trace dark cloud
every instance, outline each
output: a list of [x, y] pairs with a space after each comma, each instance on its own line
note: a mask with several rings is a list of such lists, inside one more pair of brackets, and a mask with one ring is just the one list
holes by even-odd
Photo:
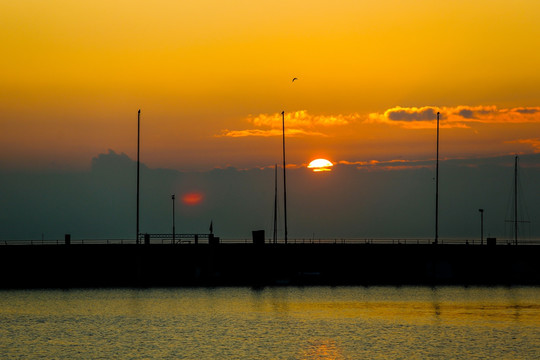
[[[434, 173], [433, 161], [366, 161], [367, 166], [380, 167], [380, 171], [359, 171], [363, 163], [336, 164], [332, 173], [315, 174], [306, 168], [288, 169], [288, 226], [290, 238], [314, 238], [429, 237], [433, 235]], [[91, 172], [71, 173], [0, 173], [0, 184], [3, 190], [0, 196], [0, 239], [40, 239], [43, 232], [45, 239], [62, 239], [64, 233], [71, 233], [74, 239], [89, 238], [135, 238], [136, 163], [126, 155], [110, 151], [94, 158]], [[171, 233], [171, 193], [181, 199], [183, 194], [195, 191], [204, 195], [201, 203], [193, 207], [176, 202], [176, 228], [178, 232], [206, 233], [212, 220], [216, 235], [226, 238], [250, 239], [252, 230], [265, 229], [268, 238], [272, 232], [274, 195], [274, 169], [239, 170], [231, 168], [195, 173], [186, 173], [165, 169], [152, 169], [141, 166], [141, 199], [140, 228], [143, 233]], [[505, 236], [506, 207], [513, 183], [513, 156], [491, 158], [442, 161], [440, 165], [440, 237], [478, 237], [478, 207], [486, 210], [485, 233], [500, 238]], [[540, 195], [540, 154], [521, 156], [524, 199], [537, 199]], [[540, 208], [537, 202], [527, 203], [530, 220], [535, 224], [540, 216]], [[282, 186], [279, 182], [280, 219], [282, 219]], [[279, 234], [283, 235], [283, 222], [279, 221]]]
[[540, 112], [540, 110], [537, 108], [517, 108], [512, 110], [521, 114], [534, 114]]
[[461, 109], [458, 113], [458, 115], [462, 116], [464, 118], [469, 119], [473, 119], [475, 118], [474, 113], [472, 110], [468, 109]]
[[436, 111], [432, 108], [408, 109], [404, 109], [399, 108], [393, 109], [388, 110], [386, 114], [388, 119], [395, 121], [430, 121], [436, 119]]

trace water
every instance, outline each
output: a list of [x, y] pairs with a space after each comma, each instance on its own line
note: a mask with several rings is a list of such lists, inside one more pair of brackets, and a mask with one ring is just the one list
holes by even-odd
[[303, 288], [285, 287], [256, 290], [247, 288], [147, 289], [116, 289], [0, 291], [0, 354], [2, 358], [61, 359], [87, 358], [92, 359], [150, 359], [165, 358], [188, 359], [401, 359], [458, 358], [540, 359], [540, 288], [386, 287], [311, 287]]

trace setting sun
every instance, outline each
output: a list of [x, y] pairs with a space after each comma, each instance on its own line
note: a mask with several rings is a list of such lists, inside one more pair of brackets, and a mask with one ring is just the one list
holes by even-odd
[[189, 205], [195, 205], [199, 204], [203, 200], [203, 196], [201, 193], [197, 192], [191, 192], [183, 195], [182, 200], [184, 204]]
[[324, 159], [318, 159], [311, 161], [307, 167], [311, 169], [315, 172], [327, 172], [332, 171], [333, 163], [328, 160]]

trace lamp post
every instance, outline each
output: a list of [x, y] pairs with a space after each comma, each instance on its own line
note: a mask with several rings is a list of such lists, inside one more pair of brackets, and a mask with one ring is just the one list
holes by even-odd
[[175, 195], [173, 194], [171, 195], [172, 203], [172, 242], [174, 245], [175, 241], [175, 200]]
[[484, 209], [479, 209], [479, 210], [481, 217], [481, 245], [483, 245], [483, 215]]

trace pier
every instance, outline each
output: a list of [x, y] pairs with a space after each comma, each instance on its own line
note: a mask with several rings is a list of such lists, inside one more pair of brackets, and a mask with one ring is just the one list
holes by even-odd
[[392, 243], [383, 243], [376, 241], [347, 241], [309, 242], [289, 239], [288, 244], [280, 243], [275, 244], [246, 242], [229, 242], [221, 240], [209, 243], [210, 236], [197, 244], [187, 242], [177, 235], [178, 242], [173, 245], [167, 237], [158, 237], [160, 243], [116, 243], [112, 241], [80, 242], [74, 240], [67, 244], [35, 244], [11, 243], [0, 245], [0, 288], [63, 288], [86, 287], [166, 287], [189, 286], [283, 286], [328, 285], [336, 286], [361, 285], [540, 285], [540, 247], [538, 243], [527, 245], [490, 244], [486, 245], [466, 243], [446, 244], [441, 238], [438, 244], [406, 242], [404, 238]]

